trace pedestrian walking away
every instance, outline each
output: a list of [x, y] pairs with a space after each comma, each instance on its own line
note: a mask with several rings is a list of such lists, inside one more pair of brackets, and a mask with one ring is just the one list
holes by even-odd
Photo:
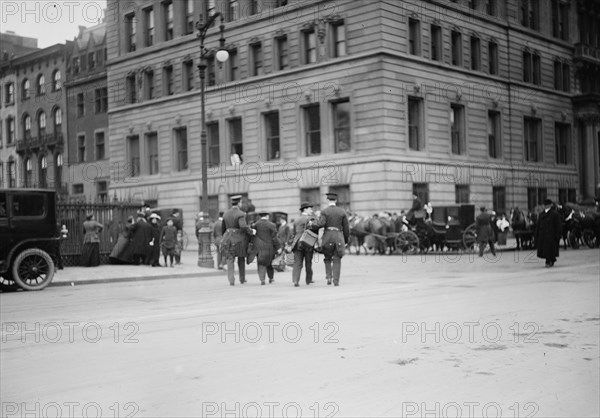
[[223, 237], [221, 244], [221, 250], [226, 260], [228, 279], [231, 286], [235, 286], [234, 267], [234, 262], [236, 257], [239, 271], [239, 280], [241, 284], [246, 283], [245, 274], [245, 265], [249, 240], [250, 236], [254, 235], [256, 231], [247, 225], [246, 214], [239, 207], [242, 197], [241, 195], [236, 195], [231, 197], [231, 203], [232, 207], [224, 213], [221, 231], [222, 231]]
[[537, 248], [537, 257], [545, 259], [545, 267], [553, 267], [559, 256], [559, 245], [562, 232], [562, 223], [559, 215], [551, 199], [544, 199], [544, 211], [540, 213], [536, 224], [535, 235], [535, 240]]
[[293, 251], [294, 255], [294, 263], [292, 273], [292, 279], [294, 286], [298, 287], [303, 266], [303, 263], [306, 269], [306, 285], [313, 283], [313, 277], [312, 262], [315, 248], [304, 245], [299, 241], [306, 228], [314, 232], [318, 232], [318, 226], [316, 226], [316, 219], [313, 214], [313, 204], [309, 202], [303, 202], [300, 207], [301, 215], [293, 224], [293, 234], [291, 234], [287, 245], [287, 252]]
[[269, 279], [269, 283], [274, 283], [274, 270], [272, 263], [277, 253], [281, 252], [281, 244], [278, 239], [276, 226], [273, 222], [269, 221], [269, 212], [261, 211], [259, 213], [260, 219], [251, 226], [257, 233], [251, 238], [257, 250], [257, 257], [258, 275], [262, 285], [265, 285], [266, 275]]
[[315, 227], [324, 229], [322, 240], [322, 250], [324, 257], [327, 284], [329, 285], [333, 282], [335, 286], [339, 286], [341, 271], [341, 260], [345, 253], [345, 246], [349, 239], [349, 226], [348, 217], [345, 210], [336, 206], [338, 197], [336, 193], [327, 193], [326, 196], [330, 206], [321, 211], [321, 215], [316, 223]]
[[492, 215], [486, 211], [485, 206], [480, 206], [480, 214], [476, 218], [476, 230], [477, 240], [479, 244], [479, 257], [483, 257], [483, 255], [486, 245], [489, 244], [491, 253], [496, 257], [496, 252], [494, 244], [495, 239], [495, 235], [492, 226]]
[[84, 234], [84, 238], [81, 259], [81, 266], [94, 267], [100, 265], [100, 251], [99, 253], [100, 240], [98, 235], [103, 229], [103, 225], [95, 220], [93, 214], [88, 214], [83, 224]]

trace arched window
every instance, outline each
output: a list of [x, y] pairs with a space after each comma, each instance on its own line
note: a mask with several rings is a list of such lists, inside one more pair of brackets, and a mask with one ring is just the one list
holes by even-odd
[[30, 98], [30, 81], [27, 79], [25, 79], [22, 84], [22, 100], [26, 100]]
[[23, 117], [23, 130], [25, 139], [27, 139], [31, 137], [31, 117], [27, 114], [26, 113]]
[[53, 79], [52, 90], [55, 91], [60, 90], [62, 87], [61, 78], [61, 74], [60, 70], [55, 70], [54, 74], [53, 75]]
[[46, 94], [45, 93], [45, 78], [43, 74], [42, 74], [38, 77], [37, 90], [37, 94], [38, 96]]
[[27, 187], [31, 187], [33, 186], [32, 182], [33, 176], [33, 169], [32, 162], [30, 158], [26, 158], [24, 166], [25, 170], [24, 175], [24, 186]]
[[54, 110], [53, 114], [54, 126], [54, 130], [56, 134], [61, 129], [62, 121], [62, 112], [60, 108], [56, 107]]
[[41, 140], [46, 133], [46, 117], [45, 112], [41, 111], [38, 115], [38, 136]]
[[41, 188], [46, 188], [48, 183], [47, 181], [48, 177], [47, 174], [48, 170], [48, 164], [46, 155], [42, 155], [40, 159], [39, 164], [39, 184]]

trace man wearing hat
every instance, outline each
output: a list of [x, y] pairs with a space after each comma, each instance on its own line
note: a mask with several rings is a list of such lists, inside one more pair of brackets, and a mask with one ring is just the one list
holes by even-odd
[[535, 232], [535, 240], [537, 248], [537, 256], [546, 260], [545, 267], [552, 267], [559, 255], [559, 242], [562, 231], [562, 223], [559, 215], [553, 204], [551, 199], [544, 199], [544, 211], [538, 215]]
[[493, 256], [496, 256], [496, 253], [494, 245], [495, 235], [492, 226], [492, 215], [486, 211], [485, 206], [480, 206], [480, 214], [476, 218], [476, 230], [477, 240], [479, 244], [479, 257], [483, 257], [483, 255], [486, 245], [489, 244]]
[[301, 216], [293, 223], [293, 232], [288, 243], [288, 249], [294, 253], [294, 263], [292, 273], [292, 279], [295, 287], [298, 287], [302, 270], [304, 264], [306, 268], [306, 284], [308, 285], [314, 281], [312, 279], [313, 275], [312, 265], [313, 253], [313, 249], [301, 244], [299, 241], [306, 228], [315, 232], [319, 229], [312, 225], [316, 220], [313, 215], [313, 205], [309, 202], [302, 202], [300, 206]]
[[329, 202], [329, 206], [322, 211], [320, 217], [315, 226], [324, 229], [322, 240], [322, 251], [324, 256], [327, 284], [330, 285], [333, 279], [334, 286], [339, 286], [340, 275], [341, 271], [341, 259], [345, 253], [345, 246], [349, 239], [349, 224], [347, 215], [345, 210], [336, 206], [337, 200], [337, 193], [327, 193], [326, 196]]
[[281, 245], [277, 237], [277, 232], [276, 225], [269, 220], [269, 212], [265, 211], [258, 211], [260, 219], [252, 225], [256, 232], [252, 239], [257, 251], [257, 257], [258, 275], [262, 285], [265, 285], [265, 276], [269, 277], [269, 283], [273, 283], [274, 279], [274, 271], [272, 262], [276, 254], [280, 251]]
[[221, 230], [223, 234], [223, 239], [221, 245], [221, 249], [226, 260], [227, 265], [228, 279], [231, 286], [235, 285], [234, 270], [234, 260], [237, 256], [240, 283], [245, 283], [245, 258], [247, 255], [247, 249], [250, 236], [257, 232], [248, 226], [246, 220], [246, 213], [241, 210], [239, 206], [242, 196], [240, 195], [231, 196], [231, 201], [232, 207], [224, 213]]
[[149, 243], [152, 241], [152, 227], [149, 225], [143, 212], [138, 212], [136, 220], [131, 229], [132, 233], [131, 237], [131, 241], [133, 248], [133, 261], [135, 265], [139, 265], [145, 262], [150, 251]]

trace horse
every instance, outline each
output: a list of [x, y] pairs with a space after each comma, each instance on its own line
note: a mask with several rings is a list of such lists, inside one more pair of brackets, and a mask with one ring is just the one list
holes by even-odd
[[511, 210], [510, 217], [510, 225], [514, 233], [515, 241], [516, 239], [517, 250], [524, 248], [530, 247], [532, 239], [532, 232], [530, 228], [531, 222], [530, 224], [531, 219], [530, 215], [526, 216], [524, 212], [517, 207], [516, 207]]

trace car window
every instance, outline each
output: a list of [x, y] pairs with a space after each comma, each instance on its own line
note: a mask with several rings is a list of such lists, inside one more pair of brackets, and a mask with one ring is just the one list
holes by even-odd
[[16, 194], [12, 196], [12, 215], [15, 217], [37, 217], [45, 215], [45, 194], [23, 193], [25, 194]]
[[7, 216], [7, 207], [6, 202], [7, 198], [6, 193], [0, 193], [0, 218], [6, 218]]

